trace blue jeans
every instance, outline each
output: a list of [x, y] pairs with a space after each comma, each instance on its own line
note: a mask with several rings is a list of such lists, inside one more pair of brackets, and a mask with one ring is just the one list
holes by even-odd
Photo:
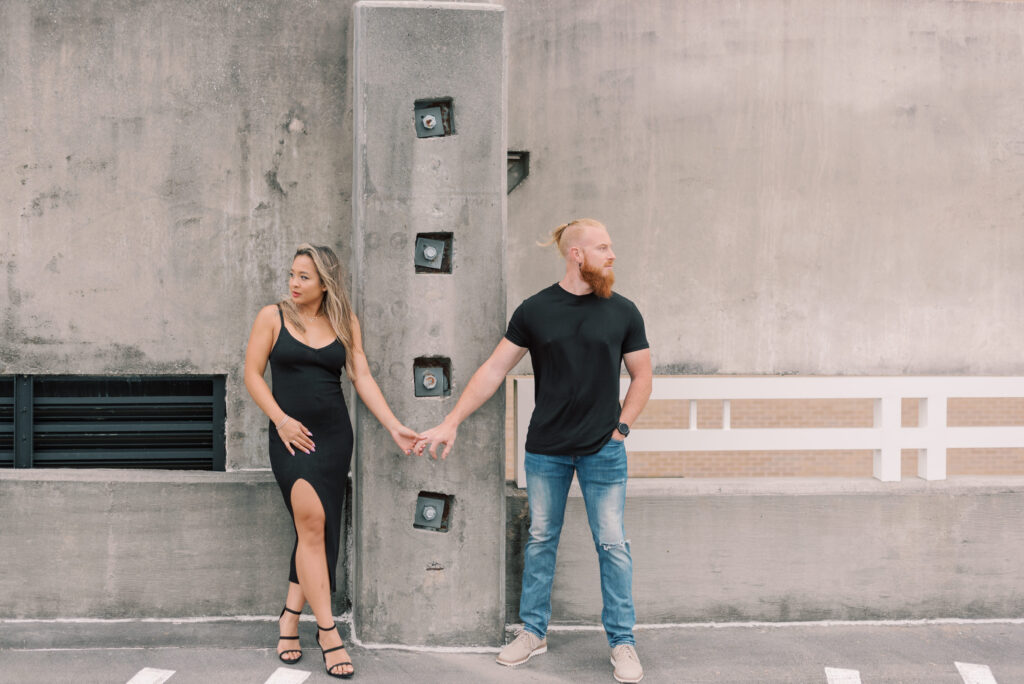
[[526, 452], [525, 466], [530, 517], [529, 538], [525, 547], [520, 616], [526, 630], [543, 639], [551, 616], [551, 592], [556, 563], [556, 555], [569, 488], [575, 471], [580, 484], [589, 522], [599, 561], [603, 605], [602, 620], [610, 646], [635, 643], [633, 632], [635, 613], [632, 595], [632, 561], [623, 523], [627, 475], [627, 458], [624, 443], [611, 439], [599, 452], [585, 456], [542, 455]]

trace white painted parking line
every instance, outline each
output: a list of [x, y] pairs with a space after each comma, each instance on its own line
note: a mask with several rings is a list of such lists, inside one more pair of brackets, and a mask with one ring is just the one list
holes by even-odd
[[134, 675], [126, 684], [162, 684], [175, 674], [176, 671], [170, 670], [165, 670], [153, 668], [144, 668]]
[[858, 670], [852, 670], [826, 667], [825, 672], [828, 684], [862, 684]]
[[959, 672], [964, 684], [998, 684], [988, 665], [955, 662], [955, 665]]
[[306, 680], [312, 673], [308, 671], [297, 670], [279, 667], [263, 684], [300, 684]]

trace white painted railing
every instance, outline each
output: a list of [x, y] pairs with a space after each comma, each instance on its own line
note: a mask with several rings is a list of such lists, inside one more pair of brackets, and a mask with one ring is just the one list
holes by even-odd
[[[1024, 377], [891, 376], [886, 377], [724, 376], [659, 376], [654, 379], [651, 400], [689, 400], [689, 429], [634, 429], [628, 439], [629, 451], [763, 451], [874, 450], [873, 475], [881, 481], [899, 481], [901, 477], [901, 449], [918, 449], [918, 476], [929, 481], [946, 479], [946, 451], [950, 448], [1001, 448], [1024, 447], [1024, 427], [951, 427], [947, 425], [947, 403], [950, 398], [1001, 398], [1024, 397]], [[732, 428], [730, 424], [730, 399], [872, 399], [874, 403], [874, 426], [862, 428]], [[526, 487], [524, 461], [526, 434], [534, 403], [534, 381], [532, 376], [508, 376], [514, 384], [516, 439], [515, 443], [517, 483], [520, 488]], [[724, 403], [722, 428], [697, 429], [697, 400], [720, 400]], [[901, 427], [901, 401], [905, 398], [920, 399], [918, 427]], [[621, 398], [625, 397], [630, 380], [622, 378]]]

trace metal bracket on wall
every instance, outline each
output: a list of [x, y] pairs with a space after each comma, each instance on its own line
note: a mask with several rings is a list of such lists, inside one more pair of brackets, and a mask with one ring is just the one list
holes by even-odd
[[445, 251], [445, 245], [444, 241], [431, 239], [423, 237], [417, 237], [416, 244], [415, 265], [434, 270], [440, 270]]
[[415, 242], [414, 267], [416, 273], [443, 274], [452, 274], [453, 240], [453, 234], [449, 232], [439, 232], [435, 233], [418, 233]]
[[451, 372], [451, 360], [445, 357], [419, 357], [414, 360], [414, 397], [445, 397], [451, 394], [450, 378]]
[[515, 151], [511, 150], [507, 152], [507, 194], [510, 194], [529, 174], [529, 161], [530, 153], [527, 151]]
[[447, 532], [449, 528], [449, 521], [451, 512], [453, 496], [439, 493], [421, 491], [418, 495], [413, 527], [438, 532]]
[[446, 396], [450, 394], [450, 389], [448, 381], [444, 374], [443, 369], [439, 367], [419, 367], [415, 368], [415, 396], [419, 397], [438, 396]]
[[414, 102], [415, 128], [418, 138], [442, 137], [453, 135], [454, 131], [452, 114], [453, 110], [453, 101], [450, 97], [431, 100], [418, 100]]

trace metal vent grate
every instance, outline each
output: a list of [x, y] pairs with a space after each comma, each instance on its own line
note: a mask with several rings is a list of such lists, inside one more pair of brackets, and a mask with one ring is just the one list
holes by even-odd
[[18, 376], [19, 388], [30, 380], [30, 389], [18, 391], [17, 402], [31, 404], [31, 425], [17, 428], [31, 434], [31, 440], [15, 439], [14, 462], [20, 467], [69, 467], [156, 468], [224, 470], [224, 378], [220, 376], [156, 377]]
[[12, 467], [14, 456], [13, 446], [14, 442], [14, 385], [13, 378], [7, 377], [0, 377], [0, 467]]

